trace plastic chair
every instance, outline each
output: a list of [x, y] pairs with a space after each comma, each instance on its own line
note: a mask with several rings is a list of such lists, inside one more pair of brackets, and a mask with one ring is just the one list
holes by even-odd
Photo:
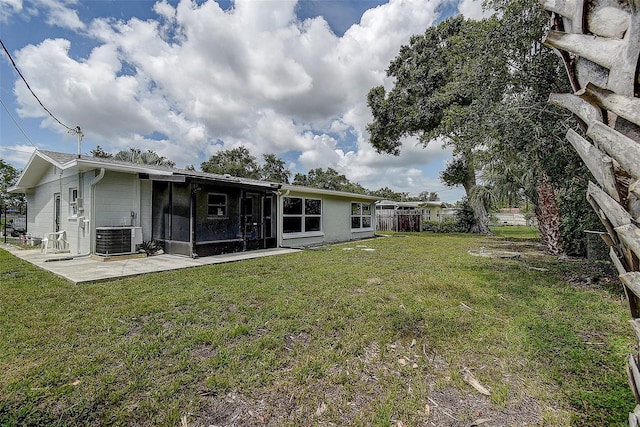
[[66, 231], [55, 232], [46, 234], [42, 241], [42, 253], [47, 254], [49, 248], [55, 251], [59, 251], [68, 249], [68, 243], [66, 240]]

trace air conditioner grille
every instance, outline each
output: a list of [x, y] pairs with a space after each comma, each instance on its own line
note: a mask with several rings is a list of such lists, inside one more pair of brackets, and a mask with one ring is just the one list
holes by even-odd
[[96, 253], [106, 255], [129, 253], [132, 253], [132, 246], [131, 242], [132, 236], [132, 232], [131, 228], [96, 228]]

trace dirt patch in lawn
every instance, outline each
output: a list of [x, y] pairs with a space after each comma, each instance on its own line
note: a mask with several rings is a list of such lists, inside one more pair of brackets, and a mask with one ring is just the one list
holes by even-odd
[[458, 426], [479, 426], [486, 427], [518, 425], [538, 425], [542, 423], [540, 405], [536, 400], [528, 395], [511, 402], [508, 406], [501, 410], [491, 406], [490, 398], [477, 394], [463, 393], [452, 387], [448, 387], [444, 390], [431, 392], [425, 407], [425, 414], [422, 425], [443, 426], [451, 427]]
[[[471, 426], [540, 425], [543, 421], [541, 403], [520, 391], [515, 395], [502, 396], [497, 404], [494, 398], [479, 393], [469, 384], [458, 384], [450, 378], [451, 368], [443, 357], [427, 350], [418, 344], [397, 342], [381, 348], [378, 343], [374, 342], [364, 348], [360, 355], [349, 360], [342, 366], [334, 365], [317, 381], [301, 385], [289, 379], [276, 380], [269, 388], [247, 395], [235, 391], [224, 395], [203, 397], [201, 409], [197, 415], [188, 419], [187, 426], [226, 426], [337, 425], [365, 424], [384, 422], [394, 426], [422, 425], [427, 426]], [[394, 407], [389, 401], [390, 395], [401, 404], [412, 408], [410, 412], [395, 413], [391, 408], [387, 413], [379, 408]], [[414, 392], [418, 389], [426, 390], [419, 402], [415, 402]]]
[[526, 240], [509, 240], [496, 238], [494, 239], [488, 239], [481, 241], [481, 242], [487, 250], [509, 252], [516, 252], [526, 256], [539, 256], [548, 255], [543, 244], [538, 241]]

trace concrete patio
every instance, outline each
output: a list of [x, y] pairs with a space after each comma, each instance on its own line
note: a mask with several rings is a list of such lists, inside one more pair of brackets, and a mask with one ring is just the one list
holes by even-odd
[[67, 253], [49, 254], [42, 253], [40, 249], [22, 249], [9, 244], [1, 244], [0, 248], [36, 266], [53, 273], [75, 284], [108, 280], [156, 272], [238, 261], [256, 258], [294, 253], [301, 250], [281, 248], [249, 251], [193, 259], [188, 257], [164, 254], [150, 257], [104, 261], [96, 260], [88, 256], [74, 258], [74, 254]]

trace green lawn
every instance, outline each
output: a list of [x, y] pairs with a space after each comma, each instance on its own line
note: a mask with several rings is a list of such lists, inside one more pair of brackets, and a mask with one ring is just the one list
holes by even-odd
[[539, 233], [537, 227], [525, 226], [492, 226], [491, 229], [495, 236], [499, 237], [517, 239], [535, 239], [539, 238]]
[[[88, 285], [73, 285], [0, 251], [0, 426], [134, 425], [151, 426], [268, 425], [350, 425], [363, 426], [472, 425], [623, 426], [634, 403], [624, 371], [633, 341], [626, 304], [617, 282], [602, 278], [595, 284], [585, 285], [600, 275], [580, 260], [563, 260], [535, 253], [534, 234], [511, 229], [490, 237], [421, 233], [326, 247], [288, 255], [155, 274]], [[470, 256], [466, 251], [481, 247], [523, 251], [519, 260]], [[483, 396], [466, 381], [470, 374], [492, 394]]]

